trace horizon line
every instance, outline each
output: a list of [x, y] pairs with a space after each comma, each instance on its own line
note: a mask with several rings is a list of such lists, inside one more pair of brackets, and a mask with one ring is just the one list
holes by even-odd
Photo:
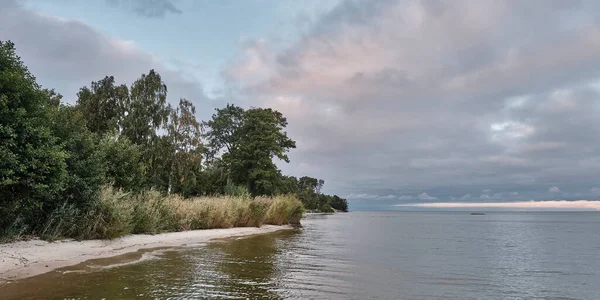
[[508, 202], [442, 202], [424, 203], [402, 204], [396, 204], [395, 207], [416, 207], [439, 208], [509, 208], [532, 209], [538, 208], [539, 209], [588, 209], [600, 211], [600, 200], [543, 200], [541, 201], [530, 201]]

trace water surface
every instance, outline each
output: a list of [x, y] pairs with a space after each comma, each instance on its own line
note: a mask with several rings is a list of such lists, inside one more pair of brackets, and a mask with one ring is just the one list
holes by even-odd
[[[0, 287], [0, 298], [15, 299], [144, 299], [149, 298], [168, 299], [222, 298], [239, 299], [534, 299], [600, 299], [600, 213], [570, 212], [495, 212], [475, 217], [466, 212], [355, 212], [346, 214], [312, 216], [303, 221], [304, 229], [281, 232], [210, 244], [204, 247], [164, 250], [156, 255], [157, 259], [85, 273], [67, 273], [55, 272]], [[90, 263], [73, 269], [90, 269]]]

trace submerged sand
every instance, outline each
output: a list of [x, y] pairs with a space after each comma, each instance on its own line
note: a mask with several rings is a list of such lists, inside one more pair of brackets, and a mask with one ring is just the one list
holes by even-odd
[[252, 227], [221, 229], [198, 230], [150, 235], [131, 235], [111, 240], [88, 240], [84, 241], [64, 240], [53, 242], [38, 240], [24, 241], [6, 244], [0, 244], [0, 282], [3, 282], [25, 278], [49, 272], [61, 268], [78, 264], [88, 260], [111, 257], [150, 248], [174, 247], [207, 242], [213, 239], [245, 236], [273, 232], [285, 229], [291, 229], [291, 226], [282, 226], [266, 225], [259, 228]]

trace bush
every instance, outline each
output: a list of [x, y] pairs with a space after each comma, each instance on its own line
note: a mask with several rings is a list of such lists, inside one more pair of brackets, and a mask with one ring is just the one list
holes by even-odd
[[245, 186], [235, 185], [231, 183], [228, 183], [225, 187], [225, 195], [234, 197], [238, 197], [249, 198], [251, 197], [250, 193], [246, 187]]
[[291, 224], [298, 224], [304, 213], [304, 208], [301, 202], [293, 195], [282, 195], [271, 198], [260, 198], [257, 201], [268, 203], [268, 208], [265, 219], [266, 224], [278, 225]]
[[[42, 229], [38, 231], [41, 238], [48, 240], [69, 237], [80, 239], [111, 239], [130, 234], [151, 234], [178, 231], [219, 228], [244, 227], [258, 227], [264, 224], [280, 225], [289, 224], [298, 224], [304, 212], [304, 207], [294, 195], [255, 198], [226, 196], [185, 199], [177, 195], [165, 196], [155, 190], [143, 191], [137, 194], [127, 192], [105, 185], [100, 191], [97, 203], [87, 211], [81, 211], [73, 205], [66, 202], [51, 213]], [[4, 241], [19, 238], [27, 229], [26, 223], [16, 220], [3, 234]]]
[[22, 220], [29, 225], [40, 225], [38, 221], [46, 218], [43, 208], [48, 199], [53, 199], [64, 190], [67, 174], [65, 161], [68, 155], [63, 150], [59, 141], [52, 134], [47, 107], [50, 102], [50, 93], [44, 90], [36, 83], [35, 78], [24, 65], [16, 54], [13, 42], [0, 42], [0, 233]]
[[144, 171], [143, 165], [141, 161], [142, 152], [139, 146], [134, 144], [124, 136], [120, 136], [108, 134], [100, 140], [100, 149], [104, 163], [106, 172], [106, 179], [117, 188], [121, 188], [127, 191], [140, 191], [143, 185]]
[[[165, 196], [156, 191], [144, 191], [138, 194], [127, 193], [111, 187], [106, 186], [100, 191], [99, 204], [85, 215], [78, 216], [74, 214], [69, 215], [70, 222], [64, 220], [50, 228], [64, 228], [52, 230], [52, 237], [63, 236], [70, 236], [82, 239], [108, 239], [130, 234], [151, 234], [167, 232], [219, 228], [244, 227], [258, 227], [264, 224], [282, 225], [287, 224], [298, 224], [304, 212], [304, 208], [299, 200], [293, 195], [257, 198], [224, 196], [220, 197], [209, 197], [185, 199], [177, 195], [171, 195]], [[71, 230], [70, 224], [79, 224], [76, 229]]]
[[74, 236], [81, 239], [111, 239], [132, 233], [134, 226], [133, 222], [134, 204], [133, 197], [129, 194], [111, 187], [105, 187], [101, 190], [98, 204], [96, 206], [81, 217], [81, 226], [79, 231]]

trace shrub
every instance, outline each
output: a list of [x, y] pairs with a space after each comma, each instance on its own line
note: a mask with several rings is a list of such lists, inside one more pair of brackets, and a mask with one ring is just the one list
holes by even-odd
[[[294, 195], [255, 198], [226, 196], [185, 199], [177, 195], [165, 196], [156, 191], [150, 190], [135, 194], [105, 185], [100, 191], [97, 203], [87, 211], [81, 211], [72, 204], [65, 203], [53, 211], [40, 231], [39, 236], [44, 239], [51, 240], [66, 237], [72, 237], [78, 239], [110, 239], [129, 234], [151, 234], [178, 231], [219, 228], [244, 227], [258, 227], [264, 224], [282, 225], [299, 223], [305, 209]], [[27, 226], [19, 219], [3, 233], [4, 240], [17, 238], [26, 232]]]
[[301, 202], [294, 195], [281, 195], [270, 198], [261, 198], [257, 201], [267, 202], [271, 202], [267, 211], [265, 219], [265, 223], [274, 225], [293, 224], [298, 224], [304, 213], [304, 208]]
[[99, 201], [96, 206], [81, 217], [81, 227], [76, 237], [83, 239], [111, 239], [132, 233], [134, 226], [132, 218], [134, 210], [134, 198], [129, 194], [111, 187], [103, 187], [100, 193]]

